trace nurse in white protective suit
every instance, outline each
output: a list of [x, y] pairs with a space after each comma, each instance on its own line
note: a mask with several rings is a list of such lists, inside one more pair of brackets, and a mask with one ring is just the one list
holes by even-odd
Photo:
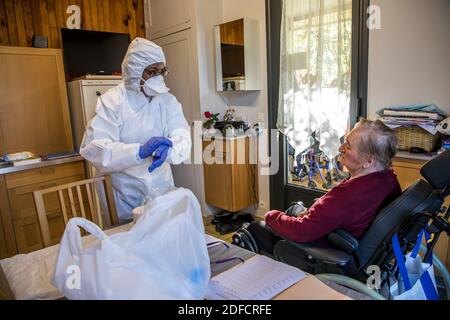
[[142, 205], [146, 197], [153, 197], [169, 191], [174, 185], [170, 164], [180, 164], [189, 158], [191, 149], [190, 129], [183, 114], [181, 105], [165, 85], [164, 78], [167, 73], [165, 57], [161, 48], [152, 42], [141, 38], [135, 38], [129, 47], [122, 64], [122, 72], [123, 82], [99, 97], [96, 108], [96, 115], [87, 126], [80, 151], [81, 155], [92, 164], [102, 174], [111, 174], [112, 183], [120, 221], [132, 218], [132, 209]]

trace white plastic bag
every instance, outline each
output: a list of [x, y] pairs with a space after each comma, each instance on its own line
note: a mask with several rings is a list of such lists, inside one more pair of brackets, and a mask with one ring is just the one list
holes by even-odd
[[399, 274], [398, 278], [390, 288], [390, 293], [394, 300], [439, 300], [432, 262], [432, 255], [430, 259], [424, 263], [421, 257], [418, 253], [424, 231], [422, 231], [419, 236], [414, 250], [406, 255], [404, 260], [402, 256], [397, 234], [395, 234], [392, 241], [397, 263], [399, 267]]
[[[199, 203], [191, 191], [181, 188], [154, 199], [144, 207], [144, 213], [130, 231], [115, 234], [109, 237], [97, 226], [86, 219], [74, 218], [69, 221], [62, 239], [55, 269], [53, 283], [68, 299], [203, 299], [205, 294], [210, 275], [210, 264], [206, 245], [204, 229]], [[90, 248], [82, 248], [79, 227], [101, 240]]]

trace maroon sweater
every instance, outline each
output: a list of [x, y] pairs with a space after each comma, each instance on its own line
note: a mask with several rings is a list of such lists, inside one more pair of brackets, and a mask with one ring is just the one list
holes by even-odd
[[343, 229], [347, 231], [357, 238], [363, 235], [366, 230], [381, 209], [401, 194], [401, 189], [396, 177], [392, 170], [386, 170], [373, 173], [351, 179], [346, 179], [330, 191], [315, 202], [308, 210], [306, 215], [297, 218], [289, 216], [279, 211], [271, 211], [267, 213], [265, 217], [267, 225], [277, 234], [284, 238], [298, 242], [308, 242], [317, 240], [325, 236], [329, 233], [337, 229]]

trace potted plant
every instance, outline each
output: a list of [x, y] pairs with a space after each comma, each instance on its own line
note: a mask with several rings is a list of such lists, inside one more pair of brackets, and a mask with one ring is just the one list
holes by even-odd
[[214, 124], [219, 120], [218, 117], [220, 113], [218, 113], [214, 114], [208, 111], [207, 110], [204, 114], [206, 120], [203, 124], [203, 126], [204, 128], [209, 130], [214, 129]]

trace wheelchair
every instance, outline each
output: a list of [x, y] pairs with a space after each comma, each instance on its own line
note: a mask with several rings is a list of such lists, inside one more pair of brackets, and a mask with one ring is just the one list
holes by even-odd
[[[432, 241], [425, 253], [424, 259], [431, 255], [441, 233], [445, 232], [450, 236], [450, 210], [443, 206], [445, 198], [450, 195], [450, 151], [446, 151], [423, 165], [420, 171], [423, 178], [414, 183], [409, 187], [396, 199], [380, 211], [361, 239], [357, 239], [344, 230], [336, 230], [327, 236], [328, 246], [314, 242], [306, 243], [298, 243], [288, 240], [281, 240], [276, 243], [273, 254], [275, 259], [299, 268], [307, 273], [316, 274], [332, 274], [345, 276], [366, 283], [371, 273], [367, 270], [371, 265], [380, 267], [382, 284], [396, 273], [396, 267], [391, 240], [396, 232], [404, 253], [410, 251], [416, 243], [418, 236], [424, 228], [431, 236]], [[249, 231], [238, 230], [233, 237], [233, 243], [237, 245], [258, 253], [258, 248]], [[448, 272], [444, 269], [446, 276], [444, 280], [448, 280]], [[292, 207], [287, 210], [296, 210]], [[447, 292], [449, 291], [447, 282]]]

